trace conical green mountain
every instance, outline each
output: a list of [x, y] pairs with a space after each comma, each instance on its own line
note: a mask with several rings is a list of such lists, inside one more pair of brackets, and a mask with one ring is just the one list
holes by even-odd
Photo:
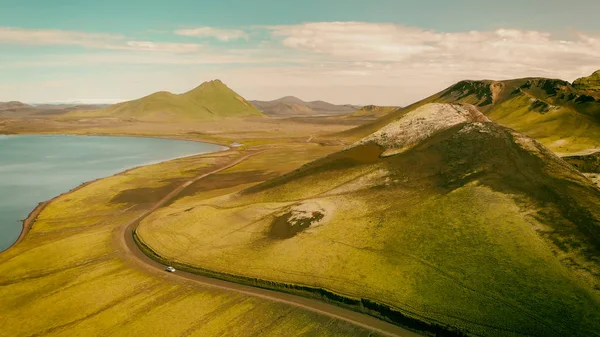
[[153, 214], [143, 222], [137, 233], [140, 239], [160, 256], [175, 257], [181, 267], [260, 285], [325, 298], [412, 328], [434, 334], [488, 336], [597, 336], [600, 331], [600, 191], [575, 169], [532, 138], [492, 122], [472, 105], [428, 104], [405, 114], [344, 150], [306, 165], [295, 171], [240, 192], [210, 199], [184, 198]]
[[78, 112], [70, 114], [68, 116], [89, 117], [107, 117], [132, 118], [137, 120], [150, 121], [185, 122], [216, 120], [230, 118], [256, 116], [263, 116], [258, 110], [248, 103], [245, 99], [229, 88], [219, 80], [214, 80], [202, 84], [194, 89], [182, 94], [173, 94], [165, 91], [154, 93], [148, 96], [135, 100], [116, 104], [96, 111]]
[[595, 148], [600, 149], [600, 91], [595, 93], [588, 90], [580, 90], [581, 86], [573, 85], [563, 80], [539, 78], [525, 78], [505, 81], [462, 81], [432, 96], [385, 116], [374, 122], [343, 133], [357, 139], [371, 133], [404, 114], [427, 103], [466, 103], [474, 105], [492, 120], [527, 134], [535, 138], [554, 151], [560, 153], [573, 153]]

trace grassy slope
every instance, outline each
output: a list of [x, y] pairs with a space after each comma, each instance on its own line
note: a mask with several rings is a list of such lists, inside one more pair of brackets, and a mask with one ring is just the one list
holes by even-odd
[[600, 70], [595, 72], [591, 75], [587, 77], [580, 78], [574, 81], [573, 86], [579, 90], [600, 91]]
[[167, 92], [158, 92], [136, 100], [116, 104], [100, 110], [83, 112], [75, 112], [68, 114], [63, 118], [104, 117], [131, 118], [141, 120], [167, 122], [184, 122], [208, 120], [217, 120], [225, 118], [253, 116], [262, 116], [262, 114], [240, 96], [220, 81], [214, 81], [206, 82], [191, 91], [178, 95]]
[[[292, 173], [236, 194], [229, 194], [241, 187], [201, 189], [146, 218], [138, 232], [143, 241], [163, 256], [187, 264], [220, 272], [323, 288], [348, 297], [369, 298], [401, 309], [404, 314], [433, 323], [449, 324], [460, 329], [487, 336], [591, 336], [600, 331], [600, 307], [598, 271], [598, 249], [600, 192], [568, 165], [534, 142], [498, 126], [490, 125], [488, 132], [473, 131], [457, 133], [461, 126], [442, 133], [404, 154], [380, 159], [381, 150], [370, 145], [331, 155]], [[285, 239], [272, 236], [275, 224], [298, 203], [325, 210], [324, 224]], [[265, 164], [247, 167], [237, 167], [223, 174], [242, 174]]]
[[130, 264], [116, 245], [116, 228], [134, 218], [168, 192], [168, 187], [187, 177], [206, 171], [239, 155], [234, 152], [189, 159], [184, 159], [137, 169], [93, 183], [75, 192], [58, 198], [45, 209], [24, 241], [0, 255], [0, 314], [2, 325], [0, 336], [110, 336], [154, 335], [167, 336], [220, 336], [281, 335], [368, 336], [367, 332], [342, 322], [282, 304], [216, 289], [169, 281]]
[[443, 91], [407, 107], [391, 113], [370, 124], [340, 134], [357, 140], [379, 129], [383, 126], [422, 105], [432, 102], [451, 103], [456, 102], [474, 104], [491, 119], [501, 124], [522, 132], [537, 139], [556, 153], [563, 154], [575, 153], [589, 149], [600, 148], [600, 97], [596, 97], [594, 102], [584, 102], [591, 97], [588, 91], [579, 91], [566, 82], [558, 80], [531, 78], [504, 81], [466, 81], [460, 82]]
[[379, 118], [384, 116], [396, 110], [400, 109], [399, 107], [383, 106], [378, 106], [368, 105], [370, 106], [365, 106], [359, 109], [352, 114], [348, 116], [348, 118], [357, 117], [372, 117]]

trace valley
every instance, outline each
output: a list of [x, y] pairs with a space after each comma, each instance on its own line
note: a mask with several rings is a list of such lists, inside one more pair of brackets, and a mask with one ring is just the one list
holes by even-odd
[[[90, 183], [47, 202], [30, 221], [32, 227], [20, 243], [0, 254], [0, 296], [7, 301], [0, 315], [8, 318], [10, 335], [128, 334], [160, 331], [165, 335], [326, 335], [561, 336], [595, 336], [600, 329], [599, 214], [600, 190], [597, 185], [596, 152], [600, 147], [600, 132], [593, 78], [572, 84], [564, 81], [532, 78], [507, 81], [464, 81], [406, 107], [367, 106], [328, 110], [282, 107], [262, 111], [218, 80], [211, 81], [183, 94], [158, 93], [136, 100], [105, 107], [49, 113], [19, 113], [14, 103], [9, 114], [0, 114], [0, 134], [126, 135], [211, 142], [231, 147], [228, 151], [195, 156], [134, 169]], [[178, 269], [173, 276], [161, 270], [167, 264]], [[31, 316], [40, 318], [20, 324]]]

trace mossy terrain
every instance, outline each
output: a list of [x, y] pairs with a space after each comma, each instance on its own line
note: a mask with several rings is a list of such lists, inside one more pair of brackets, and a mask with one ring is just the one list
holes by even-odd
[[[412, 320], [422, 322], [425, 331], [436, 326], [460, 333], [489, 336], [598, 336], [600, 317], [600, 191], [574, 168], [532, 138], [490, 122], [458, 124], [434, 134], [403, 153], [381, 157], [385, 149], [374, 143], [359, 144], [305, 165], [299, 169], [263, 183], [189, 195], [154, 213], [142, 222], [137, 232], [140, 242], [160, 256], [192, 269], [291, 291], [301, 291], [349, 305], [374, 315], [406, 324]], [[285, 221], [289, 227], [284, 236], [273, 236], [273, 226], [283, 226]], [[231, 171], [253, 171], [258, 164], [249, 159], [246, 167], [237, 167]], [[370, 306], [357, 303], [376, 303]]]
[[194, 89], [179, 95], [163, 91], [135, 100], [116, 104], [99, 110], [74, 112], [64, 115], [61, 119], [91, 118], [114, 117], [146, 121], [167, 122], [207, 121], [238, 117], [258, 117], [263, 116], [257, 109], [219, 80], [206, 82]]
[[[358, 139], [370, 134], [403, 115], [425, 104], [434, 102], [447, 103], [466, 103], [474, 105], [487, 116], [494, 121], [524, 133], [538, 140], [558, 154], [574, 154], [591, 149], [600, 149], [600, 93], [583, 88], [581, 84], [571, 84], [563, 80], [540, 78], [525, 78], [505, 81], [462, 81], [438, 93], [404, 108], [392, 112], [371, 123], [344, 132], [339, 135]], [[594, 74], [588, 81], [595, 79]]]
[[[119, 229], [150, 208], [170, 191], [171, 187], [193, 177], [213, 170], [242, 156], [239, 152], [231, 151], [187, 158], [131, 170], [115, 176], [94, 182], [76, 191], [59, 197], [47, 205], [24, 240], [0, 255], [0, 315], [2, 323], [0, 336], [213, 336], [342, 336], [373, 336], [372, 332], [361, 329], [344, 322], [284, 304], [215, 288], [200, 286], [167, 278], [161, 273], [148, 270], [132, 262], [119, 243], [122, 236]], [[315, 156], [326, 153], [315, 151]]]

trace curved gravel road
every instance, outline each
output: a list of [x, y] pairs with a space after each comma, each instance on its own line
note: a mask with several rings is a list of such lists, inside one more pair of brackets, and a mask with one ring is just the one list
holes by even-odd
[[182, 271], [171, 273], [165, 271], [166, 266], [154, 261], [142, 252], [134, 241], [133, 234], [140, 222], [153, 212], [173, 199], [187, 187], [193, 183], [208, 176], [230, 168], [261, 152], [257, 152], [243, 157], [225, 166], [187, 181], [178, 187], [162, 199], [153, 207], [129, 223], [121, 227], [116, 238], [118, 243], [132, 262], [155, 274], [159, 274], [163, 277], [194, 282], [203, 286], [215, 287], [244, 294], [287, 304], [351, 323], [379, 334], [387, 336], [414, 337], [421, 335], [378, 319], [371, 316], [340, 307], [317, 300], [294, 295], [221, 280]]

